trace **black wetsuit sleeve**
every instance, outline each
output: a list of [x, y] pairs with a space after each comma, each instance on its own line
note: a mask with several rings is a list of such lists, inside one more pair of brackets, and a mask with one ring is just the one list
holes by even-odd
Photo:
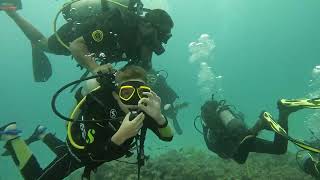
[[163, 126], [159, 126], [154, 120], [149, 117], [145, 121], [146, 123], [148, 128], [160, 139], [164, 141], [171, 141], [173, 138], [173, 134], [170, 126], [169, 125], [167, 118], [166, 117], [166, 122]]

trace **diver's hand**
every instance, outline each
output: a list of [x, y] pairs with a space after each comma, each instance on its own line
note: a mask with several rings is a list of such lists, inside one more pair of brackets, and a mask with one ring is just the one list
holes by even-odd
[[94, 69], [92, 73], [95, 75], [97, 75], [98, 72], [100, 72], [104, 74], [105, 73], [109, 73], [113, 71], [112, 65], [109, 63], [107, 64], [101, 65]]
[[142, 113], [141, 113], [136, 117], [132, 120], [130, 122], [130, 113], [131, 115], [130, 111], [125, 117], [120, 127], [116, 133], [115, 133], [111, 139], [115, 144], [119, 145], [123, 144], [126, 140], [137, 135], [140, 129], [142, 128], [144, 119], [145, 119], [145, 115]]
[[161, 101], [160, 97], [154, 92], [153, 91], [149, 92], [144, 92], [143, 94], [147, 96], [147, 98], [143, 98], [139, 100], [138, 106], [141, 110], [147, 114], [153, 119], [160, 125], [166, 124], [165, 123], [166, 121], [164, 117], [161, 112]]

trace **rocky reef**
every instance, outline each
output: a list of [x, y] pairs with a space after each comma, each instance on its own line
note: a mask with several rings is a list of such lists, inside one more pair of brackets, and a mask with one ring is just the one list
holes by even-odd
[[[256, 180], [254, 179], [263, 180], [313, 180], [311, 176], [307, 175], [300, 170], [296, 162], [294, 154], [288, 154], [279, 156], [275, 155], [268, 155], [251, 153], [247, 161], [244, 165], [240, 165], [230, 160], [224, 160], [215, 156], [211, 153], [205, 151], [194, 149], [181, 149], [179, 150], [172, 150], [156, 157], [151, 157], [141, 169], [141, 180]], [[92, 179], [125, 180], [133, 180], [137, 179], [137, 167], [138, 166], [121, 162], [110, 162], [100, 167], [94, 175]], [[82, 171], [81, 170], [69, 177], [70, 180], [79, 179]], [[124, 160], [132, 162], [135, 162], [135, 156]]]

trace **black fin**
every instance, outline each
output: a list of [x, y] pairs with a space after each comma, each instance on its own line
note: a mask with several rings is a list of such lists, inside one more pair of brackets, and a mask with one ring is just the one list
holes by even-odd
[[52, 68], [50, 62], [48, 58], [45, 54], [41, 49], [36, 47], [37, 46], [32, 45], [32, 56], [33, 74], [35, 82], [46, 82], [51, 77], [52, 73]]
[[180, 126], [177, 119], [175, 117], [173, 120], [173, 125], [176, 133], [180, 135], [184, 132], [183, 131]]

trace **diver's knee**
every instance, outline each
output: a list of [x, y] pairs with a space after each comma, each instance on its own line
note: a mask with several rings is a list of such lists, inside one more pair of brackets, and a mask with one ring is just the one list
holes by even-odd
[[283, 148], [279, 148], [276, 150], [276, 154], [281, 155], [285, 154], [287, 151], [287, 147], [281, 147]]
[[42, 38], [35, 42], [32, 42], [34, 46], [38, 47], [39, 48], [43, 51], [48, 53], [52, 53], [52, 52], [49, 48], [48, 42], [48, 38], [44, 37], [42, 37]]

